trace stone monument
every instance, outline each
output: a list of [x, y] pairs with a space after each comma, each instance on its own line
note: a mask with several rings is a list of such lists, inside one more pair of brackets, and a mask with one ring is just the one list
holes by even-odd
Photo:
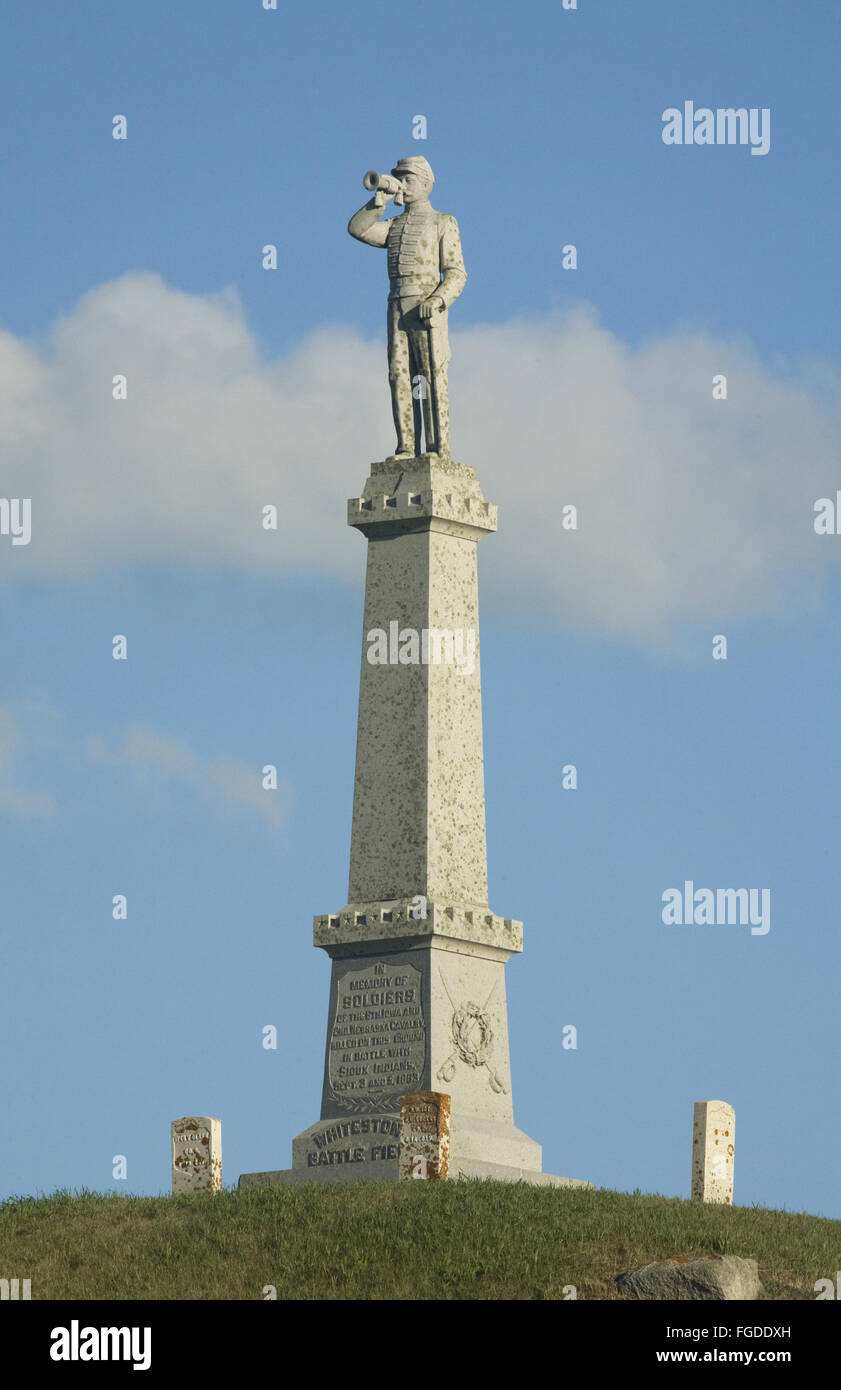
[[[337, 912], [314, 918], [314, 944], [329, 953], [332, 969], [320, 1120], [293, 1140], [293, 1169], [242, 1175], [240, 1185], [319, 1180], [398, 1179], [400, 1099], [410, 1092], [445, 1089], [452, 1101], [448, 1177], [482, 1176], [560, 1185], [590, 1185], [542, 1173], [542, 1146], [514, 1126], [504, 966], [522, 947], [522, 923], [492, 912], [488, 906], [476, 544], [497, 527], [496, 508], [485, 500], [473, 469], [450, 458], [446, 312], [466, 281], [457, 222], [428, 205], [433, 176], [425, 158], [400, 159], [390, 177], [364, 176], [374, 196], [349, 222], [352, 236], [387, 251], [389, 378], [397, 440], [396, 454], [373, 464], [362, 494], [348, 501], [348, 521], [368, 542], [348, 903]], [[387, 193], [406, 203], [404, 215], [379, 221]]]
[[729, 1104], [719, 1100], [694, 1102], [691, 1200], [713, 1203], [732, 1204], [733, 1198], [735, 1123], [735, 1112]]
[[222, 1187], [221, 1124], [218, 1118], [190, 1116], [174, 1121], [171, 1125], [172, 1193], [200, 1191], [220, 1191]]
[[401, 1100], [399, 1156], [399, 1175], [401, 1179], [439, 1180], [448, 1177], [450, 1130], [450, 1097], [444, 1093], [421, 1091], [408, 1093]]

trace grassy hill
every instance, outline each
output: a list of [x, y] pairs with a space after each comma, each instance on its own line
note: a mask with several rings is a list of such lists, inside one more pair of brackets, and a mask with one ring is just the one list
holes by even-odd
[[708, 1206], [647, 1195], [545, 1188], [478, 1181], [311, 1185], [156, 1198], [61, 1192], [42, 1198], [15, 1198], [0, 1207], [0, 1276], [32, 1279], [32, 1299], [262, 1299], [264, 1286], [275, 1285], [278, 1299], [420, 1300], [564, 1299], [564, 1286], [574, 1285], [579, 1299], [616, 1299], [614, 1276], [635, 1265], [668, 1256], [729, 1253], [757, 1258], [766, 1298], [812, 1300], [815, 1281], [841, 1269], [841, 1221], [760, 1208]]

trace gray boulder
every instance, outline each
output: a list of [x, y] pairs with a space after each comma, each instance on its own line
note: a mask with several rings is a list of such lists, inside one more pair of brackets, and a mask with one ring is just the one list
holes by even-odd
[[629, 1298], [640, 1300], [757, 1300], [762, 1292], [756, 1260], [732, 1256], [710, 1256], [691, 1259], [677, 1258], [638, 1267], [618, 1277], [616, 1282], [620, 1293]]

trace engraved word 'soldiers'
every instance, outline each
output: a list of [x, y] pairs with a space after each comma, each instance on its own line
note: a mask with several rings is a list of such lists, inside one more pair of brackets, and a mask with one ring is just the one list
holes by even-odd
[[[464, 288], [466, 276], [457, 221], [453, 216], [434, 210], [428, 200], [434, 181], [432, 169], [423, 156], [400, 159], [388, 177], [371, 172], [365, 176], [365, 186], [374, 189], [372, 199], [349, 220], [348, 231], [358, 240], [387, 250], [390, 287], [387, 316], [389, 379], [397, 441], [394, 459], [408, 459], [426, 452], [450, 457], [449, 412], [447, 369], [450, 357], [446, 311]], [[406, 206], [402, 216], [379, 220], [389, 195]], [[424, 379], [423, 390], [412, 390], [419, 377]]]

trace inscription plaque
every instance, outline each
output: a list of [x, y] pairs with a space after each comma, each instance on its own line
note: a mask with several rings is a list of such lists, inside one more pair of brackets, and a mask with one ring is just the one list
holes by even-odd
[[327, 1044], [327, 1102], [340, 1111], [355, 1112], [399, 1109], [400, 1097], [418, 1087], [423, 1075], [426, 1052], [426, 1028], [422, 1000], [422, 973], [413, 966], [375, 960], [353, 965], [337, 977], [334, 1010]]
[[442, 1179], [448, 1176], [450, 1136], [450, 1095], [425, 1090], [406, 1094], [402, 1099], [400, 1119], [399, 1174], [400, 1179]]
[[221, 1122], [218, 1118], [193, 1116], [179, 1119], [171, 1123], [172, 1179], [172, 1193], [206, 1190], [217, 1191], [222, 1189]]

